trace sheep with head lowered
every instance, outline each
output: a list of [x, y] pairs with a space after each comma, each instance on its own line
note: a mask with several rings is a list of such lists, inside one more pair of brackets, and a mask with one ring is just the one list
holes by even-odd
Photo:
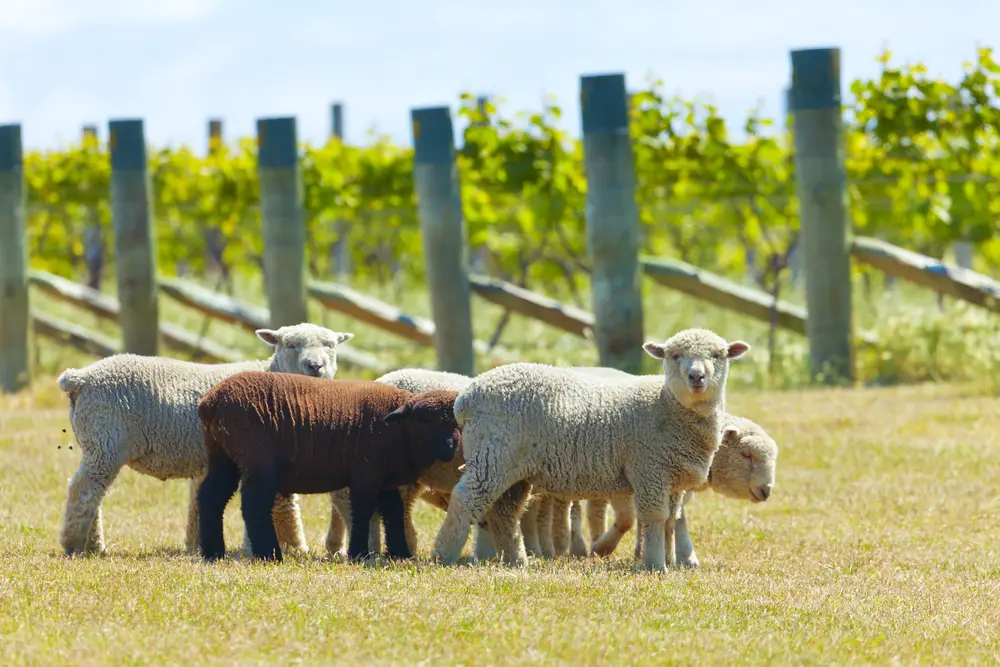
[[[761, 426], [746, 418], [727, 414], [724, 423], [726, 435], [714, 457], [706, 483], [700, 487], [686, 492], [675, 530], [675, 546], [678, 564], [690, 568], [698, 567], [698, 562], [687, 524], [687, 512], [695, 492], [710, 489], [725, 497], [755, 503], [767, 501], [774, 487], [779, 446]], [[590, 554], [605, 557], [612, 554], [622, 538], [635, 523], [635, 507], [631, 497], [614, 499], [610, 501], [615, 513], [613, 524], [605, 532], [605, 516], [608, 500], [594, 499], [587, 500], [587, 517], [591, 539]], [[572, 542], [583, 541], [579, 514], [574, 514], [571, 531]], [[636, 534], [635, 559], [640, 559], [643, 536], [641, 529]], [[578, 506], [580, 501], [573, 501]]]
[[642, 348], [663, 363], [663, 378], [655, 379], [645, 377], [609, 382], [599, 377], [544, 364], [513, 363], [481, 373], [459, 395], [453, 410], [463, 433], [464, 472], [451, 497], [447, 515], [435, 542], [432, 558], [448, 564], [456, 561], [467, 539], [470, 523], [482, 521], [488, 509], [494, 543], [506, 562], [521, 565], [527, 561], [517, 522], [530, 488], [566, 498], [604, 498], [634, 495], [638, 519], [646, 525], [643, 567], [661, 571], [676, 564], [673, 534], [684, 491], [703, 485], [723, 434], [726, 383], [730, 360], [744, 356], [750, 346], [742, 341], [729, 342], [708, 329], [685, 329], [661, 343], [647, 342]]
[[[82, 454], [80, 465], [69, 484], [60, 542], [66, 554], [104, 553], [105, 545], [100, 504], [123, 466], [158, 479], [190, 479], [190, 489], [186, 541], [188, 554], [198, 552], [198, 507], [195, 494], [206, 469], [204, 444], [197, 413], [197, 402], [215, 383], [244, 370], [264, 370], [333, 379], [337, 370], [337, 346], [351, 339], [354, 334], [334, 331], [307, 322], [279, 328], [256, 330], [257, 338], [273, 347], [273, 354], [265, 360], [218, 364], [193, 363], [169, 358], [119, 354], [101, 359], [81, 369], [66, 369], [56, 380], [69, 399], [69, 418]], [[282, 541], [292, 548], [307, 550], [296, 496], [279, 497], [274, 505], [274, 520]]]
[[253, 558], [280, 561], [283, 555], [270, 516], [276, 494], [326, 493], [349, 487], [353, 509], [348, 555], [352, 560], [368, 556], [369, 521], [377, 506], [384, 520], [389, 557], [412, 557], [406, 543], [399, 486], [414, 483], [431, 464], [451, 461], [461, 437], [452, 409], [457, 392], [441, 390], [414, 394], [382, 383], [367, 381], [325, 381], [297, 375], [248, 371], [223, 380], [205, 394], [198, 405], [209, 469], [198, 493], [201, 544], [204, 560], [211, 561], [224, 556], [223, 511], [240, 484], [242, 510]]

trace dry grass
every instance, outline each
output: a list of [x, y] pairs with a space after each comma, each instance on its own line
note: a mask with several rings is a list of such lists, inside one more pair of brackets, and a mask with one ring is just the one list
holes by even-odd
[[[125, 470], [104, 502], [109, 555], [99, 559], [66, 559], [56, 544], [66, 485], [80, 457], [71, 449], [65, 408], [50, 378], [39, 381], [32, 393], [0, 399], [0, 645], [4, 664], [261, 664], [265, 663], [492, 664], [615, 664], [906, 663], [966, 664], [1000, 661], [1000, 540], [996, 518], [1000, 513], [1000, 401], [954, 385], [773, 394], [732, 389], [729, 409], [763, 423], [782, 446], [776, 492], [767, 504], [751, 506], [705, 493], [691, 507], [692, 534], [703, 566], [699, 571], [649, 575], [631, 569], [631, 532], [611, 562], [532, 562], [524, 572], [492, 566], [437, 567], [426, 562], [427, 548], [444, 514], [423, 504], [418, 514], [422, 553], [416, 564], [361, 566], [328, 562], [321, 551], [329, 510], [323, 496], [305, 497], [303, 511], [313, 553], [270, 567], [232, 560], [209, 566], [181, 553], [187, 487], [179, 481], [163, 483]], [[227, 540], [231, 548], [239, 544], [238, 500], [227, 511]]]

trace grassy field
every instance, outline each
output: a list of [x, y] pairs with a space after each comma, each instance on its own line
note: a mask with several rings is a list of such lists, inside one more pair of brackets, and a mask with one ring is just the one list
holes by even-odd
[[[859, 307], [859, 326], [875, 328], [886, 342], [860, 359], [865, 383], [934, 377], [979, 381], [831, 390], [777, 390], [797, 385], [803, 370], [804, 340], [791, 334], [779, 336], [780, 363], [774, 375], [767, 375], [766, 327], [655, 289], [646, 289], [646, 335], [660, 339], [685, 326], [711, 326], [728, 338], [743, 338], [755, 346], [749, 358], [734, 365], [728, 409], [764, 424], [781, 447], [776, 490], [768, 502], [752, 506], [705, 493], [690, 505], [691, 531], [702, 565], [698, 571], [651, 575], [633, 570], [631, 532], [610, 561], [532, 561], [523, 572], [489, 565], [434, 566], [425, 559], [443, 513], [424, 504], [417, 506], [421, 551], [416, 563], [359, 565], [330, 562], [322, 549], [330, 509], [323, 495], [303, 498], [303, 516], [313, 553], [289, 558], [280, 566], [256, 565], [234, 559], [208, 566], [182, 552], [187, 486], [123, 471], [103, 504], [108, 553], [104, 558], [66, 559], [57, 544], [66, 486], [80, 459], [52, 373], [90, 360], [45, 343], [39, 345], [41, 371], [30, 391], [0, 399], [0, 652], [4, 664], [354, 664], [613, 664], [994, 663], [1000, 659], [1000, 493], [1000, 399], [995, 395], [997, 343], [995, 318], [986, 328], [962, 324], [978, 317], [950, 304], [941, 313], [925, 299], [918, 318], [879, 302]], [[483, 367], [515, 358], [594, 364], [597, 356], [587, 344], [515, 317], [496, 354], [479, 360]], [[358, 333], [357, 347], [405, 365], [433, 365], [433, 353], [333, 315], [328, 325]], [[212, 324], [211, 336], [255, 356], [266, 352], [250, 335]], [[487, 340], [501, 312], [476, 303], [476, 335]], [[227, 544], [238, 547], [242, 535], [237, 497], [227, 511]], [[427, 314], [426, 299], [381, 295], [417, 314]], [[35, 304], [89, 327], [95, 323], [39, 298]], [[201, 320], [166, 304], [169, 318], [197, 330]]]
[[[312, 552], [269, 567], [232, 559], [209, 567], [182, 553], [187, 486], [123, 471], [104, 503], [108, 553], [104, 558], [65, 559], [56, 543], [66, 484], [80, 457], [68, 447], [66, 411], [50, 385], [0, 403], [0, 647], [6, 664], [229, 664], [367, 662], [382, 664], [777, 664], [886, 662], [960, 664], [1000, 660], [1000, 540], [996, 519], [1000, 511], [1000, 401], [961, 386], [767, 393], [733, 390], [729, 409], [764, 423], [781, 446], [776, 491], [768, 503], [753, 506], [705, 493], [690, 505], [692, 533], [703, 566], [699, 571], [649, 575], [631, 568], [632, 532], [609, 562], [532, 562], [523, 572], [489, 566], [439, 567], [426, 562], [428, 547], [444, 514], [421, 503], [417, 518], [422, 551], [416, 564], [345, 565], [327, 560], [322, 547], [329, 511], [324, 496], [304, 497], [303, 512]], [[227, 511], [227, 544], [236, 548], [242, 535], [236, 500]]]

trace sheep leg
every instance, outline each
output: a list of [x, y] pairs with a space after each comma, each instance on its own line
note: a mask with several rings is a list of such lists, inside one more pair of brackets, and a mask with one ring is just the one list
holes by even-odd
[[199, 475], [188, 480], [188, 508], [187, 527], [184, 533], [184, 550], [190, 555], [198, 554], [198, 545], [199, 541], [198, 532], [198, 489], [201, 488], [201, 484], [205, 477], [204, 475]]
[[[516, 476], [512, 479], [499, 476], [483, 474], [482, 470], [489, 468], [489, 460], [485, 461], [486, 465], [476, 465], [476, 462], [467, 460], [466, 470], [452, 492], [447, 515], [437, 535], [431, 559], [446, 564], [451, 564], [457, 561], [468, 538], [472, 522], [479, 523], [485, 516], [488, 510], [505, 491], [519, 481]], [[497, 539], [495, 527], [491, 526], [494, 540]]]
[[380, 491], [377, 497], [377, 507], [385, 527], [385, 538], [387, 549], [387, 556], [391, 559], [408, 559], [413, 556], [407, 543], [407, 537], [404, 522], [404, 504], [399, 489], [388, 489]]
[[606, 521], [607, 500], [601, 499], [591, 499], [586, 501], [586, 509], [588, 526], [590, 541], [592, 545], [605, 533]]
[[412, 517], [412, 509], [416, 502], [423, 492], [425, 488], [420, 482], [399, 487], [399, 492], [403, 505], [403, 522], [406, 541], [411, 556], [416, 557], [418, 552], [418, 540], [416, 531]]
[[539, 508], [536, 521], [540, 547], [543, 557], [547, 559], [552, 559], [556, 556], [552, 532], [553, 516], [553, 508], [554, 500], [551, 496], [543, 495], [539, 500]]
[[298, 494], [278, 494], [271, 512], [279, 544], [284, 551], [295, 550], [308, 554], [309, 548], [302, 522], [299, 498]]
[[105, 544], [103, 536], [103, 528], [102, 507], [98, 506], [88, 539], [86, 548], [86, 552], [91, 553], [102, 553], [105, 549]]
[[282, 561], [283, 559], [272, 515], [272, 511], [277, 493], [276, 475], [259, 474], [242, 479], [241, 496], [241, 509], [247, 535], [250, 541], [251, 552], [253, 559]]
[[475, 532], [475, 543], [474, 556], [477, 561], [483, 561], [490, 560], [497, 557], [498, 553], [491, 533], [487, 526], [477, 524]]
[[678, 565], [676, 551], [676, 543], [675, 539], [676, 529], [676, 524], [683, 507], [684, 491], [677, 493], [670, 493], [668, 503], [668, 515], [664, 523], [664, 532], [665, 562], [670, 567], [675, 569]]
[[204, 560], [211, 562], [222, 558], [225, 554], [224, 527], [223, 521], [225, 508], [235, 493], [240, 483], [240, 473], [235, 463], [225, 457], [213, 457], [210, 461], [208, 472], [197, 488], [195, 499], [192, 505], [196, 505], [199, 541]]
[[538, 533], [538, 516], [540, 508], [540, 502], [544, 498], [536, 496], [532, 498], [527, 502], [525, 511], [520, 518], [520, 527], [526, 552], [536, 557], [542, 557], [542, 550]]
[[[349, 498], [345, 497], [348, 492], [345, 488], [330, 493], [331, 503], [331, 517], [325, 543], [327, 553], [332, 557], [347, 554], [344, 550], [344, 540], [349, 522], [345, 520], [349, 515]], [[347, 505], [347, 509], [342, 509], [342, 505]]]
[[570, 502], [560, 498], [552, 498], [551, 504], [552, 508], [551, 533], [554, 551], [554, 555], [558, 556], [567, 553], [569, 546], [570, 518]]
[[370, 540], [371, 526], [378, 502], [378, 491], [369, 491], [373, 487], [378, 490], [378, 485], [374, 484], [353, 486], [350, 490], [351, 518], [351, 531], [348, 549], [348, 558], [353, 561], [366, 559], [379, 552], [371, 550]]
[[517, 567], [521, 567], [528, 563], [523, 541], [518, 533], [518, 520], [531, 487], [527, 482], [521, 481], [508, 488], [492, 506], [490, 516], [490, 521], [495, 543], [503, 563]]
[[[350, 489], [344, 488], [331, 493], [332, 502], [331, 527], [327, 537], [327, 551], [333, 556], [342, 550], [342, 535], [338, 541], [336, 533], [332, 535], [334, 521], [332, 513], [337, 512], [342, 518], [345, 526], [352, 526], [352, 507]], [[381, 553], [381, 524], [380, 517], [376, 510], [372, 515], [369, 522], [368, 543], [369, 553], [376, 554]], [[331, 546], [336, 546], [336, 549], [331, 550]]]
[[[631, 497], [616, 498], [611, 501], [611, 505], [615, 513], [614, 520], [611, 527], [595, 541], [592, 547], [592, 553], [597, 556], [606, 557], [612, 554], [626, 533], [631, 529], [635, 522], [635, 507]], [[641, 543], [637, 541], [637, 548]]]
[[[668, 565], [675, 556], [675, 551], [673, 541], [674, 525], [672, 513], [672, 503], [674, 494], [670, 493], [669, 487], [664, 488], [658, 484], [646, 482], [646, 484], [632, 485], [635, 490], [634, 499], [637, 515], [643, 530], [643, 569], [652, 571], [665, 572]], [[665, 522], [670, 522], [670, 527], [665, 526]], [[664, 541], [669, 537], [669, 544]]]
[[682, 505], [675, 529], [675, 545], [677, 557], [677, 561], [680, 566], [688, 568], [695, 568], [699, 567], [699, 562], [695, 551], [694, 546], [689, 534], [686, 517], [686, 511], [683, 505]]
[[100, 505], [109, 488], [118, 475], [122, 464], [117, 461], [109, 461], [94, 457], [88, 457], [85, 453], [69, 484], [60, 541], [66, 555], [85, 554], [103, 554], [106, 548], [103, 539], [102, 517], [100, 511]]
[[570, 554], [575, 557], [581, 558], [585, 558], [589, 555], [589, 550], [583, 538], [582, 531], [582, 502], [578, 500], [571, 503], [570, 514]]

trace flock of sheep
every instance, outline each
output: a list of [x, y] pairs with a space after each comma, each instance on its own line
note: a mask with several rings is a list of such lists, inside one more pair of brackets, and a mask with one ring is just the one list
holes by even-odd
[[[101, 501], [123, 466], [160, 479], [190, 479], [186, 550], [209, 561], [224, 557], [223, 512], [239, 488], [244, 529], [243, 552], [254, 558], [280, 561], [284, 550], [308, 551], [297, 495], [329, 492], [332, 512], [325, 545], [330, 556], [364, 559], [381, 552], [381, 527], [389, 558], [411, 558], [419, 552], [411, 515], [418, 498], [447, 512], [430, 555], [433, 560], [454, 564], [475, 527], [475, 557], [524, 566], [528, 556], [609, 556], [636, 522], [635, 559], [647, 570], [698, 566], [683, 507], [693, 492], [710, 488], [725, 496], [751, 502], [766, 502], [774, 485], [778, 446], [758, 424], [724, 411], [729, 363], [750, 351], [746, 342], [729, 342], [708, 329], [685, 329], [661, 343], [646, 342], [643, 350], [662, 362], [663, 372], [641, 377], [604, 367], [562, 367], [533, 363], [507, 363], [474, 377], [416, 368], [393, 371], [373, 381], [336, 380], [338, 346], [354, 336], [307, 323], [256, 332], [274, 350], [269, 359], [228, 364], [199, 364], [166, 358], [119, 354], [61, 374], [57, 382], [69, 399], [71, 424], [83, 458], [69, 485], [60, 542], [67, 555], [105, 552]], [[582, 501], [586, 501], [590, 546], [583, 540]], [[604, 528], [609, 503], [615, 514], [612, 527]]]

